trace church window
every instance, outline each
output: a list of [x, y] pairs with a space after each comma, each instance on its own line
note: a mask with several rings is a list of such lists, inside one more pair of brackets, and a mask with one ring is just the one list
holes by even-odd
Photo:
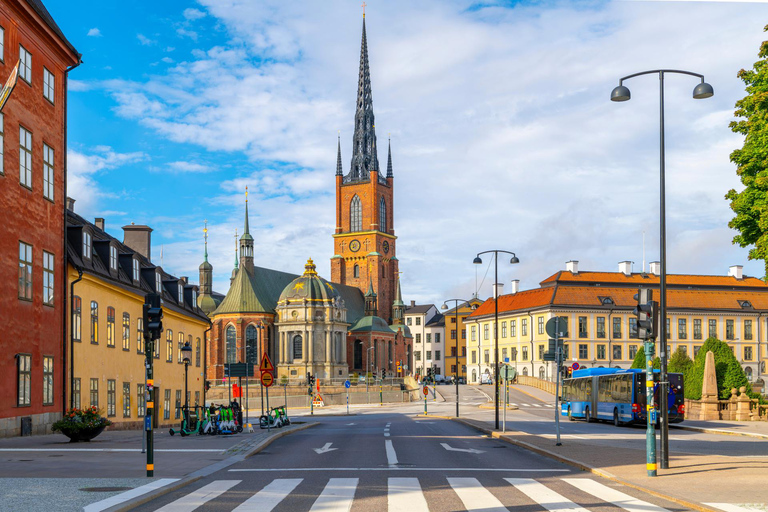
[[380, 231], [387, 232], [387, 212], [386, 203], [383, 196], [380, 199], [379, 209], [379, 213], [380, 221], [379, 223]]
[[351, 199], [350, 212], [350, 231], [353, 232], [362, 231], [362, 209], [360, 197], [356, 195]]
[[237, 363], [236, 335], [235, 327], [230, 325], [226, 330], [226, 363]]
[[250, 364], [256, 364], [257, 360], [258, 353], [257, 338], [257, 333], [256, 329], [253, 325], [249, 325], [246, 329], [245, 337], [246, 339], [246, 362]]
[[353, 277], [355, 278], [359, 278], [360, 276], [360, 272], [359, 265], [357, 264], [355, 264], [353, 268]]
[[354, 346], [353, 362], [354, 368], [359, 369], [363, 369], [363, 342], [359, 340], [356, 340]]
[[299, 334], [293, 337], [293, 358], [294, 360], [302, 358], [302, 338]]

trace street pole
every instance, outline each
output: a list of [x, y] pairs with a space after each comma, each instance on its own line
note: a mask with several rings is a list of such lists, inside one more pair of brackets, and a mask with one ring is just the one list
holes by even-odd
[[646, 434], [647, 476], [652, 477], [657, 476], [656, 452], [655, 422], [652, 413], [654, 409], [653, 402], [653, 359], [654, 345], [651, 340], [645, 340], [644, 344], [644, 348], [646, 360], [646, 404], [647, 426]]
[[184, 428], [189, 431], [189, 422], [188, 399], [188, 368], [189, 364], [185, 359], [184, 363], [185, 373], [185, 381], [184, 396], [185, 400], [184, 415]]
[[508, 382], [506, 378], [505, 379], [505, 395], [504, 404], [503, 423], [502, 432], [506, 432], [506, 414], [507, 410], [508, 390]]
[[555, 408], [556, 436], [556, 446], [561, 446], [560, 431], [560, 417], [561, 413], [559, 403], [560, 379], [561, 373], [560, 369], [562, 362], [562, 351], [559, 340], [559, 317], [556, 317], [555, 341], [556, 353], [556, 370], [557, 374], [556, 381]]
[[455, 378], [456, 402], [456, 417], [459, 418], [459, 345], [460, 331], [458, 317], [458, 301], [455, 305], [456, 331], [456, 354], [455, 361], [456, 365]]

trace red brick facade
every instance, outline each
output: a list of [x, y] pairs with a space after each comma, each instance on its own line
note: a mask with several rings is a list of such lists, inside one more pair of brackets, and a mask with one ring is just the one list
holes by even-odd
[[[20, 78], [3, 111], [3, 165], [0, 174], [0, 206], [4, 216], [0, 239], [0, 281], [11, 285], [11, 289], [0, 297], [0, 307], [4, 322], [0, 360], [0, 385], [4, 391], [0, 396], [0, 436], [20, 435], [21, 417], [31, 417], [33, 433], [43, 433], [64, 409], [65, 355], [64, 351], [66, 306], [65, 235], [66, 78], [67, 68], [79, 64], [79, 56], [26, 0], [1, 0], [0, 5], [0, 25], [3, 29], [4, 53], [0, 62], [0, 81], [4, 83], [19, 59], [20, 45], [31, 55], [31, 81]], [[20, 177], [20, 126], [31, 132], [31, 187], [22, 184]], [[26, 291], [20, 290], [20, 246], [22, 242], [31, 246], [32, 264], [31, 300], [25, 299]], [[44, 303], [44, 252], [53, 255], [53, 299], [50, 305]], [[52, 189], [44, 183], [44, 144], [53, 150], [53, 200], [44, 197], [44, 192]], [[19, 398], [19, 382], [27, 380], [26, 374], [19, 378], [19, 361], [26, 361], [27, 356], [31, 357], [29, 396]], [[44, 68], [54, 76], [54, 102], [44, 97]], [[53, 391], [44, 385], [43, 357], [53, 358], [52, 372]]]
[[236, 353], [235, 362], [247, 362], [246, 331], [249, 326], [254, 326], [256, 334], [256, 351], [254, 355], [254, 378], [260, 378], [259, 365], [262, 355], [266, 351], [274, 362], [276, 353], [274, 345], [271, 341], [274, 337], [274, 314], [266, 313], [246, 313], [242, 314], [231, 314], [217, 315], [213, 320], [212, 330], [208, 332], [207, 373], [207, 379], [220, 380], [224, 378], [224, 368], [227, 361], [227, 330], [231, 325], [235, 330]]
[[[400, 361], [402, 365], [408, 365], [412, 351], [411, 344], [412, 340], [403, 336], [403, 331], [399, 329], [398, 333], [369, 332], [347, 333], [347, 359], [350, 373], [364, 374], [366, 370], [378, 372], [382, 369], [386, 370], [388, 376], [393, 374], [401, 377], [409, 373], [404, 371], [397, 373], [397, 362]], [[375, 348], [370, 353], [370, 361], [368, 361], [368, 350], [371, 346]], [[392, 350], [390, 359], [390, 345]]]

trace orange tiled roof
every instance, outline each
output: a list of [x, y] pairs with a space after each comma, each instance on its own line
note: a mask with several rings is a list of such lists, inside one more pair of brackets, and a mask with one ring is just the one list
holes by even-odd
[[[540, 284], [559, 282], [593, 282], [627, 284], [659, 284], [659, 276], [649, 274], [633, 273], [628, 276], [620, 272], [601, 272], [581, 271], [576, 274], [566, 271], [560, 271], [544, 280]], [[768, 288], [768, 284], [758, 278], [746, 276], [740, 279], [730, 276], [667, 274], [667, 285], [688, 286], [746, 287], [755, 287]]]
[[[506, 311], [521, 310], [550, 304], [555, 289], [549, 288], [540, 288], [532, 290], [522, 291], [515, 294], [501, 295], [499, 298], [499, 312]], [[484, 303], [477, 308], [472, 314], [467, 317], [469, 319], [475, 318], [494, 313], [495, 308], [493, 299], [487, 299]]]

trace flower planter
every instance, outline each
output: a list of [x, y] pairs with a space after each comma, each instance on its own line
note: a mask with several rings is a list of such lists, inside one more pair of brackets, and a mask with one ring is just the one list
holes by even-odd
[[74, 430], [62, 430], [62, 433], [70, 439], [70, 442], [77, 442], [82, 441], [87, 442], [96, 437], [103, 432], [107, 425], [102, 425], [102, 426], [84, 429]]

